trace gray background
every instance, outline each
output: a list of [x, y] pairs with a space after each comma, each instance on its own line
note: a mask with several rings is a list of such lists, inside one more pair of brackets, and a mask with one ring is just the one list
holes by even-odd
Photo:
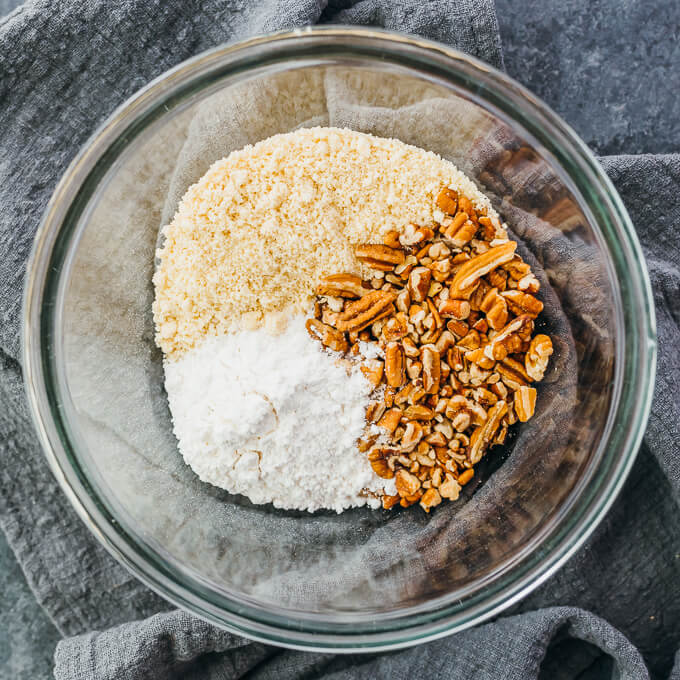
[[[680, 40], [680, 3], [673, 0], [496, 0], [507, 73], [526, 85], [557, 111], [598, 154], [679, 152], [680, 150]], [[0, 678], [18, 680], [50, 677], [53, 651], [59, 635], [35, 601], [0, 531]], [[0, 0], [0, 16], [4, 16], [20, 3], [15, 0]], [[587, 99], [578, 94], [584, 81], [590, 84]]]

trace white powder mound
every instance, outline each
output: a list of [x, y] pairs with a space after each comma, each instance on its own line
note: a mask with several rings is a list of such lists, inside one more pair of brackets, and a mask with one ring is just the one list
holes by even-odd
[[285, 331], [275, 336], [262, 329], [236, 332], [217, 337], [210, 337], [175, 361], [165, 361], [166, 387], [175, 430], [182, 456], [202, 480], [232, 492], [245, 495], [256, 504], [272, 502], [277, 508], [313, 510], [328, 508], [340, 512], [349, 507], [365, 505], [378, 508], [381, 502], [363, 491], [395, 493], [393, 480], [379, 479], [355, 444], [365, 428], [365, 411], [372, 388], [356, 366], [325, 352], [306, 332], [304, 315], [290, 320]]

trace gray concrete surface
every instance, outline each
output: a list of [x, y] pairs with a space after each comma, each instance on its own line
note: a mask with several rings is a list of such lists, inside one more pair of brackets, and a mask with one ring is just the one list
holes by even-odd
[[[572, 126], [598, 154], [680, 152], [680, 27], [680, 3], [673, 0], [496, 0], [507, 71], [543, 99]], [[51, 657], [59, 635], [33, 597], [4, 538], [0, 532], [0, 680], [34, 680], [51, 677]], [[0, 0], [0, 18], [21, 3], [15, 0]], [[586, 95], [579, 95], [583, 81], [589, 84]]]

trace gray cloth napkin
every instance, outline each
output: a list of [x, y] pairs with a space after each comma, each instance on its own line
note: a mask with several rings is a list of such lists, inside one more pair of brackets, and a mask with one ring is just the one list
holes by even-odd
[[[626, 201], [645, 249], [654, 288], [659, 328], [660, 359], [654, 407], [640, 456], [619, 500], [590, 541], [559, 573], [504, 617], [472, 630], [410, 650], [382, 655], [337, 656], [286, 651], [243, 640], [169, 607], [113, 561], [82, 526], [47, 470], [29, 421], [22, 390], [18, 348], [19, 301], [27, 253], [41, 213], [60, 174], [84, 140], [112, 109], [145, 83], [179, 61], [222, 42], [272, 30], [321, 21], [378, 25], [440, 40], [502, 67], [494, 8], [490, 0], [331, 3], [288, 0], [271, 0], [248, 7], [238, 2], [126, 1], [82, 0], [67, 3], [29, 2], [0, 25], [0, 334], [0, 522], [37, 597], [65, 636], [56, 653], [55, 675], [59, 678], [216, 678], [405, 677], [428, 674], [457, 678], [648, 677], [645, 661], [657, 677], [669, 677], [680, 634], [680, 519], [677, 506], [680, 478], [677, 388], [680, 364], [675, 347], [680, 345], [680, 251], [673, 229], [680, 223], [680, 157], [609, 157], [602, 161]], [[671, 677], [680, 678], [680, 663]]]

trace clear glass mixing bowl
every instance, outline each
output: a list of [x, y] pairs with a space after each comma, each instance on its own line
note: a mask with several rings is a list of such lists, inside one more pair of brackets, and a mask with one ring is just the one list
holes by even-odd
[[[655, 349], [652, 299], [640, 247], [620, 199], [589, 151], [567, 126], [531, 94], [503, 74], [470, 57], [434, 43], [384, 32], [330, 27], [257, 38], [202, 54], [158, 78], [117, 110], [85, 146], [56, 189], [35, 242], [25, 294], [24, 363], [29, 400], [50, 466], [85, 523], [113, 554], [147, 584], [173, 602], [214, 623], [252, 638], [305, 649], [388, 649], [421, 642], [476, 624], [509, 606], [553, 573], [584, 541], [611, 504], [631, 466], [644, 429], [652, 395]], [[313, 125], [344, 127], [398, 139], [435, 152], [454, 162], [490, 195], [543, 280], [544, 329], [555, 337], [556, 351], [540, 391], [536, 416], [503, 449], [490, 452], [458, 503], [441, 505], [428, 517], [417, 507], [401, 512], [355, 509], [342, 514], [275, 511], [199, 482], [178, 453], [163, 388], [161, 356], [153, 341], [151, 281], [158, 228], [173, 213], [179, 197], [218, 157], [273, 134]]]

